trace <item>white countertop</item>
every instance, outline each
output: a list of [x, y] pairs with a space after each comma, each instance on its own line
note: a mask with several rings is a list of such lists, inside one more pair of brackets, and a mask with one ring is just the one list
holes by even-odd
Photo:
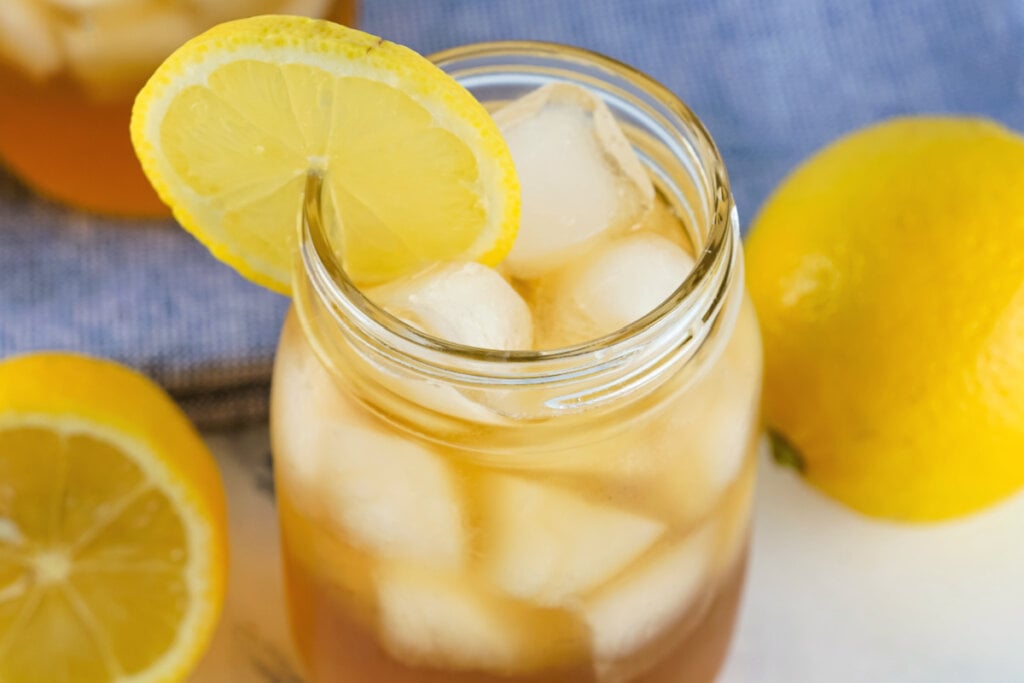
[[1024, 680], [1024, 494], [965, 520], [925, 526], [899, 525], [872, 520], [852, 512], [818, 493], [795, 475], [767, 460], [761, 462], [752, 561], [740, 625], [729, 662], [720, 683], [1019, 683]]
[[[926, 526], [904, 526], [868, 520], [824, 498], [792, 474], [765, 459], [761, 463], [752, 560], [737, 636], [720, 683], [1019, 683], [1024, 680], [1024, 495], [963, 521]], [[229, 493], [233, 555], [226, 614], [211, 650], [192, 679], [194, 683], [300, 683], [288, 653], [274, 509], [269, 493], [270, 475], [266, 429], [206, 435], [222, 466]]]

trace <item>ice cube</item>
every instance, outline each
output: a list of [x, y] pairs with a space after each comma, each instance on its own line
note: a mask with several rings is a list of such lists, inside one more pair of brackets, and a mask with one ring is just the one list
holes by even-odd
[[0, 517], [0, 545], [17, 546], [24, 542], [24, 538], [18, 525], [15, 521], [6, 517]]
[[[701, 430], [706, 437], [702, 444], [703, 451], [710, 459], [708, 471], [713, 483], [724, 486], [734, 481], [760, 430], [759, 413], [762, 367], [762, 347], [756, 314], [749, 295], [743, 294], [734, 330], [719, 362], [718, 373], [717, 401], [704, 401], [709, 411], [714, 404], [722, 428]], [[721, 423], [728, 419], [733, 423], [729, 427]]]
[[[439, 263], [421, 272], [366, 290], [367, 296], [385, 310], [421, 331], [436, 337], [464, 345], [498, 350], [527, 349], [532, 346], [533, 324], [529, 308], [517, 292], [494, 269], [472, 262]], [[392, 374], [379, 377], [396, 394], [436, 412], [472, 422], [492, 424], [506, 422], [505, 418], [470, 397], [471, 392], [462, 393], [453, 386], [421, 378]]]
[[580, 87], [562, 83], [543, 86], [497, 111], [494, 116], [511, 151], [521, 185], [521, 219], [519, 232], [513, 247], [502, 265], [516, 278], [531, 279], [560, 266], [568, 259], [604, 236], [627, 230], [640, 222], [653, 203], [653, 187], [642, 165], [611, 112], [600, 97]]
[[442, 458], [426, 446], [396, 431], [371, 414], [336, 384], [308, 347], [292, 314], [286, 324], [274, 376], [275, 411], [273, 429], [277, 469], [281, 477], [303, 491], [295, 503], [325, 517], [326, 522], [337, 526], [352, 545], [375, 556], [407, 560], [434, 567], [460, 567], [465, 559], [467, 541], [461, 494], [456, 476]]
[[711, 511], [748, 461], [751, 446], [761, 427], [758, 417], [761, 353], [756, 321], [750, 301], [745, 298], [736, 326], [727, 342], [708, 361], [707, 372], [672, 398], [662, 401], [659, 410], [639, 419], [623, 434], [599, 443], [559, 452], [556, 457], [532, 458], [527, 465], [543, 472], [546, 479], [571, 488], [581, 487], [596, 490], [619, 508], [634, 510], [638, 514], [668, 520], [672, 526], [694, 524]]
[[32, 0], [3, 0], [0, 4], [0, 62], [11, 61], [33, 79], [42, 80], [58, 71], [62, 65], [63, 57], [60, 45], [54, 32], [55, 20], [43, 4]]
[[382, 566], [377, 573], [379, 624], [382, 643], [392, 656], [407, 665], [446, 669], [483, 671], [501, 675], [522, 674], [543, 669], [559, 669], [576, 660], [584, 659], [588, 647], [586, 631], [579, 619], [561, 610], [537, 608], [503, 596], [465, 575], [420, 572], [396, 565]]
[[[719, 508], [715, 513], [717, 521], [717, 531], [719, 538], [719, 545], [716, 555], [715, 570], [720, 576], [736, 570], [738, 562], [747, 546], [752, 522], [752, 512], [755, 484], [756, 462], [751, 460], [744, 467], [737, 479], [731, 485]], [[763, 454], [759, 447], [759, 457]]]
[[760, 431], [759, 411], [761, 363], [761, 349], [756, 317], [749, 297], [743, 296], [732, 336], [710, 370], [666, 412], [666, 419], [652, 436], [652, 448], [675, 457], [667, 461], [664, 474], [659, 477], [652, 495], [661, 495], [683, 515], [693, 517], [706, 513], [737, 478], [752, 449]]
[[385, 310], [427, 334], [459, 344], [481, 348], [503, 350], [528, 349], [532, 347], [533, 325], [530, 310], [520, 296], [495, 270], [474, 262], [450, 262], [438, 264], [416, 274], [367, 290], [366, 295]]
[[389, 374], [382, 370], [378, 378], [399, 400], [407, 401], [442, 415], [472, 423], [496, 425], [509, 424], [508, 419], [472, 397], [470, 392], [463, 393], [451, 385], [423, 378], [394, 374]]
[[569, 267], [539, 283], [534, 300], [538, 348], [555, 348], [595, 339], [615, 331], [649, 313], [671, 295], [683, 282], [693, 267], [694, 261], [679, 245], [653, 233], [637, 232], [604, 243]]
[[662, 522], [586, 500], [571, 491], [512, 476], [494, 475], [484, 486], [483, 532], [481, 537], [484, 572], [491, 580], [512, 595], [543, 605], [562, 605], [615, 576], [648, 549], [665, 530]]
[[712, 528], [700, 528], [682, 540], [676, 541], [609, 585], [603, 587], [587, 600], [581, 610], [592, 631], [592, 646], [598, 670], [634, 653], [655, 640], [682, 618], [704, 589], [714, 557], [716, 538]]
[[326, 445], [329, 449], [321, 471], [326, 489], [333, 499], [331, 506], [334, 519], [340, 523], [352, 537], [354, 543], [367, 548], [378, 556], [405, 559], [438, 566], [459, 566], [464, 556], [465, 536], [458, 488], [453, 476], [439, 457], [426, 448], [404, 437], [388, 433], [379, 427], [357, 426], [350, 423], [334, 425]]
[[121, 5], [131, 5], [136, 0], [44, 0], [49, 4], [62, 10], [69, 12], [80, 12], [93, 10], [97, 8]]
[[125, 88], [138, 87], [168, 55], [202, 29], [185, 8], [170, 6], [151, 0], [124, 6], [103, 6], [83, 15], [80, 20], [62, 26], [61, 37], [71, 72], [96, 95], [102, 97], [123, 96]]

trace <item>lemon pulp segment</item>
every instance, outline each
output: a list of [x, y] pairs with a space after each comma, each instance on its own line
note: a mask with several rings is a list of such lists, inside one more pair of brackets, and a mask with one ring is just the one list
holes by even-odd
[[[152, 681], [182, 680], [203, 651], [219, 615], [226, 572], [226, 526], [223, 495], [212, 460], [176, 408], [159, 389], [140, 376], [112, 364], [82, 357], [41, 354], [0, 362], [0, 680], [6, 683]], [[136, 423], [136, 428], [121, 429], [118, 420]]]

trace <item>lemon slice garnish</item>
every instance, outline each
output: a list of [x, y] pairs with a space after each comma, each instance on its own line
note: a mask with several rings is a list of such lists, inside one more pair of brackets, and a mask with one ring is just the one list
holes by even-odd
[[188, 42], [161, 65], [136, 99], [131, 128], [133, 143], [147, 176], [180, 223], [221, 259], [255, 282], [286, 294], [290, 289], [296, 227], [306, 175], [312, 170], [324, 174], [326, 211], [341, 225], [339, 248], [348, 274], [360, 285], [381, 282], [440, 260], [476, 260], [493, 266], [510, 250], [518, 225], [518, 185], [509, 150], [483, 106], [452, 78], [415, 52], [371, 35], [330, 22], [297, 17], [265, 16], [225, 23]]

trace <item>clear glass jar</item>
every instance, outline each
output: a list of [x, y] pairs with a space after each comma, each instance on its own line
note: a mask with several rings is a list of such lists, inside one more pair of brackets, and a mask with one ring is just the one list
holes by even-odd
[[665, 88], [622, 64], [578, 49], [540, 43], [491, 43], [458, 48], [432, 57], [486, 104], [504, 102], [552, 80], [579, 83], [600, 94], [620, 120], [697, 259], [696, 268], [667, 301], [639, 321], [596, 341], [553, 351], [498, 352], [463, 347], [422, 335], [376, 308], [345, 277], [313, 197], [309, 195], [292, 311], [284, 326], [275, 368], [272, 403], [272, 436], [292, 626], [312, 682], [343, 680], [423, 682], [554, 681], [711, 682], [727, 651], [744, 573], [759, 424], [760, 338], [753, 310], [744, 292], [738, 225], [725, 171], [711, 138], [693, 113]]
[[357, 0], [104, 0], [85, 2], [78, 0], [1, 0], [0, 5], [0, 161], [42, 195], [85, 209], [116, 215], [163, 216], [171, 213], [156, 195], [141, 170], [129, 140], [129, 119], [135, 95], [155, 68], [177, 47], [215, 24], [240, 17], [276, 13], [322, 17], [349, 24], [355, 21]]

